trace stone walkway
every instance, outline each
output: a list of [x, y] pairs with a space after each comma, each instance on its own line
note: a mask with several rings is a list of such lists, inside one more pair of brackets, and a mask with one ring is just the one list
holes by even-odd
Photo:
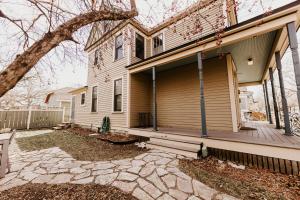
[[[0, 191], [31, 182], [36, 183], [58, 184], [62, 183], [85, 184], [93, 183], [98, 184], [115, 186], [126, 192], [130, 193], [139, 199], [146, 200], [158, 199], [159, 200], [171, 200], [175, 199], [179, 200], [218, 199], [230, 200], [235, 198], [221, 193], [186, 175], [177, 168], [178, 164], [178, 160], [181, 156], [156, 150], [151, 150], [134, 158], [121, 160], [96, 162], [75, 160], [69, 155], [58, 147], [38, 151], [26, 152], [22, 152], [18, 147], [14, 140], [10, 147], [10, 151], [11, 173], [7, 174], [5, 178], [0, 179]], [[19, 133], [17, 137], [21, 137]]]

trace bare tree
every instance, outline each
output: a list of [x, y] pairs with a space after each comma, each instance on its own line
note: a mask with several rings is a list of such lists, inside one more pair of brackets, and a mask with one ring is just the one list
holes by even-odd
[[[25, 1], [39, 10], [39, 13], [29, 24], [20, 19], [16, 19], [9, 16], [0, 9], [0, 18], [7, 20], [18, 28], [23, 33], [22, 37], [24, 38], [23, 46], [25, 51], [16, 56], [16, 57], [0, 74], [0, 97], [2, 97], [5, 93], [11, 89], [23, 78], [25, 74], [37, 64], [39, 60], [54, 48], [64, 41], [72, 41], [78, 43], [73, 37], [74, 32], [91, 23], [103, 20], [122, 20], [131, 18], [137, 15], [137, 11], [135, 3], [135, 0], [130, 0], [130, 8], [129, 10], [124, 2], [119, 7], [107, 1], [103, 1], [99, 2], [95, 0], [90, 0], [74, 1], [79, 5], [79, 10], [86, 10], [78, 13], [73, 13], [67, 10], [61, 5], [61, 1], [51, 0], [52, 1], [34, 0], [27, 0]], [[28, 33], [41, 19], [48, 24], [48, 30], [43, 34], [41, 38], [35, 41]]]

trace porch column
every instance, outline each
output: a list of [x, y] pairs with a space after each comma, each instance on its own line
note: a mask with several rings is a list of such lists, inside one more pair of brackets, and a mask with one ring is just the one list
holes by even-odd
[[271, 111], [269, 99], [268, 88], [267, 84], [267, 80], [264, 80], [264, 84], [266, 99], [268, 113], [269, 123], [272, 124], [273, 124], [272, 116], [271, 115]]
[[281, 61], [280, 52], [276, 52], [275, 54], [276, 64], [278, 72], [279, 81], [280, 85], [281, 96], [282, 102], [282, 107], [284, 116], [285, 132], [286, 135], [292, 135], [289, 118], [288, 106], [285, 91], [284, 86], [284, 82], [282, 74], [282, 66]]
[[269, 121], [269, 112], [267, 103], [266, 94], [264, 83], [262, 85], [264, 96], [265, 109], [267, 121]]
[[280, 123], [279, 118], [278, 107], [277, 103], [276, 94], [274, 83], [273, 72], [272, 68], [269, 68], [270, 81], [271, 81], [272, 94], [274, 107], [275, 118], [276, 124], [276, 129], [280, 129]]
[[295, 22], [292, 22], [287, 24], [287, 28], [288, 32], [289, 42], [292, 54], [293, 63], [294, 67], [295, 77], [297, 88], [298, 105], [300, 108], [300, 65], [298, 49], [298, 44], [296, 32]]
[[200, 102], [201, 116], [202, 134], [201, 136], [203, 137], [207, 137], [207, 133], [206, 118], [205, 101], [204, 92], [204, 88], [203, 71], [202, 54], [203, 53], [199, 52], [197, 53], [198, 65], [199, 74], [200, 86]]
[[153, 95], [152, 93], [153, 97], [152, 101], [153, 111], [153, 130], [156, 131], [157, 131], [157, 110], [156, 95], [156, 67], [152, 67], [152, 79]]

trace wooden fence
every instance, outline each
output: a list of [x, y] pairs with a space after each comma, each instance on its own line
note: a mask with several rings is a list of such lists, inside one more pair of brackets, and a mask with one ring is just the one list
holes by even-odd
[[49, 128], [57, 125], [57, 124], [62, 122], [63, 118], [63, 110], [33, 110], [30, 109], [26, 110], [0, 110], [0, 129], [4, 128], [21, 129]]

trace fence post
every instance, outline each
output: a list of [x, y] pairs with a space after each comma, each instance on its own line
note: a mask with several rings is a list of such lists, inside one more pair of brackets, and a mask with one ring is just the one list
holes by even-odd
[[28, 113], [27, 124], [27, 130], [31, 129], [30, 128], [30, 124], [31, 120], [32, 109], [30, 105], [28, 112], [30, 113]]

